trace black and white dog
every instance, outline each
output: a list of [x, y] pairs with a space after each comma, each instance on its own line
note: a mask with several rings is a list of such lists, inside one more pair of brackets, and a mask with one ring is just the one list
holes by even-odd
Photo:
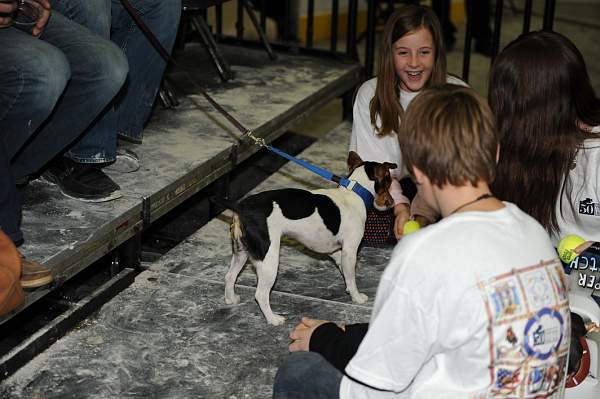
[[[256, 267], [258, 282], [255, 297], [265, 317], [270, 324], [279, 325], [285, 321], [284, 317], [273, 313], [270, 306], [269, 297], [277, 275], [279, 262], [280, 240], [284, 235], [294, 239], [316, 252], [330, 254], [342, 272], [346, 283], [346, 291], [350, 293], [353, 301], [359, 303], [365, 303], [368, 297], [358, 291], [355, 279], [355, 268], [358, 248], [364, 232], [367, 206], [361, 197], [355, 192], [343, 187], [329, 189], [322, 189], [310, 191], [299, 189], [284, 189], [267, 191], [245, 198], [236, 205], [230, 229], [233, 253], [230, 267], [225, 278], [225, 303], [230, 304], [240, 303], [240, 297], [234, 293], [234, 284], [249, 255]], [[389, 169], [397, 168], [396, 164], [388, 163], [363, 162], [355, 152], [350, 152], [348, 159], [351, 180], [355, 181], [369, 191], [374, 207], [379, 210], [385, 210], [393, 206], [393, 200], [389, 192], [391, 181]]]

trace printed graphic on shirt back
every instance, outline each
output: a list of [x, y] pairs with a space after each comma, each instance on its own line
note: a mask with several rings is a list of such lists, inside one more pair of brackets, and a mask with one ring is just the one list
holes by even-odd
[[560, 397], [563, 390], [569, 345], [570, 316], [564, 275], [559, 261], [550, 261], [527, 267], [517, 269], [479, 284], [487, 310], [490, 326], [489, 330], [491, 386], [485, 396], [489, 398], [517, 398]]

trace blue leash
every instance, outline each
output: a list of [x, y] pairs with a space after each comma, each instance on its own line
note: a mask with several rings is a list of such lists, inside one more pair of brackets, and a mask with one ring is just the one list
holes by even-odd
[[332, 181], [349, 190], [357, 194], [363, 201], [367, 209], [371, 209], [373, 206], [374, 197], [370, 192], [356, 181], [338, 176], [327, 170], [321, 168], [305, 161], [294, 157], [281, 150], [269, 145], [264, 144], [264, 140], [258, 139], [254, 137], [249, 132], [245, 134], [250, 136], [257, 144], [262, 145], [266, 148], [282, 157], [294, 162], [299, 165], [328, 180]]

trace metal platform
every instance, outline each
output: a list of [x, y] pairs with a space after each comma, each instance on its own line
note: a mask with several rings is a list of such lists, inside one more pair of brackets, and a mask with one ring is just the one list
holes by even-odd
[[[313, 253], [290, 241], [283, 241], [278, 279], [271, 295], [271, 304], [274, 311], [286, 317], [286, 324], [276, 327], [268, 325], [254, 299], [256, 276], [249, 264], [239, 277], [236, 291], [242, 297], [239, 305], [224, 304], [224, 276], [230, 262], [231, 250], [228, 235], [228, 217], [225, 213], [203, 227], [140, 274], [132, 285], [102, 307], [96, 315], [56, 343], [0, 385], [0, 397], [121, 398], [136, 397], [173, 398], [270, 398], [273, 380], [277, 367], [287, 352], [288, 332], [303, 315], [345, 322], [364, 322], [368, 320], [379, 278], [391, 254], [391, 249], [363, 248], [359, 253], [357, 283], [360, 290], [370, 296], [367, 305], [355, 305], [346, 293], [342, 275], [329, 257]], [[346, 170], [345, 159], [351, 124], [343, 123], [328, 135], [303, 151], [299, 157], [341, 174]], [[286, 187], [312, 188], [334, 185], [298, 166], [288, 163], [257, 187], [256, 191]]]
[[84, 203], [64, 197], [57, 187], [41, 180], [34, 181], [24, 190], [23, 229], [26, 241], [20, 250], [27, 256], [51, 268], [57, 280], [53, 287], [29, 292], [24, 306], [0, 320], [1, 324], [88, 266], [142, 231], [167, 212], [230, 171], [238, 164], [257, 151], [258, 147], [246, 140], [240, 141], [240, 134], [195, 91], [189, 76], [202, 85], [210, 95], [242, 123], [269, 142], [281, 135], [292, 123], [331, 100], [353, 90], [359, 80], [360, 65], [339, 60], [282, 54], [276, 61], [269, 60], [263, 51], [227, 46], [222, 47], [236, 73], [236, 79], [222, 84], [201, 46], [192, 44], [187, 46], [181, 62], [189, 72], [172, 72], [170, 79], [178, 94], [181, 106], [174, 110], [158, 110], [144, 132], [143, 144], [128, 146], [140, 156], [141, 166], [139, 171], [129, 174], [110, 174], [121, 187], [124, 197], [112, 202], [100, 204]]

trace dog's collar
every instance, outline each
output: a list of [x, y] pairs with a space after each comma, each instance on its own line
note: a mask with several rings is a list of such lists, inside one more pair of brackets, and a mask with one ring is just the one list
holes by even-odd
[[340, 179], [339, 184], [343, 187], [353, 192], [359, 196], [363, 201], [367, 210], [373, 208], [374, 197], [369, 190], [368, 190], [356, 181], [348, 179]]

